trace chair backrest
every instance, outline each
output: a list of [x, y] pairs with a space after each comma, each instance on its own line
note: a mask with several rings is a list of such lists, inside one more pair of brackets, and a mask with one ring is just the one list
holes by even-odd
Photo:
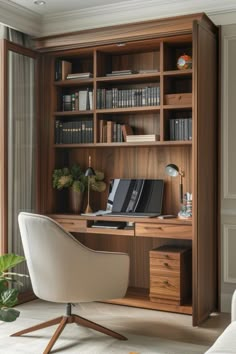
[[101, 259], [101, 254], [106, 253], [92, 250], [86, 247], [68, 233], [57, 223], [48, 217], [36, 214], [21, 212], [18, 218], [23, 247], [34, 292], [39, 298], [50, 301], [59, 302], [69, 302], [92, 301], [97, 300], [93, 285], [99, 287], [99, 284], [94, 284], [95, 280], [90, 281], [96, 267], [96, 260]]

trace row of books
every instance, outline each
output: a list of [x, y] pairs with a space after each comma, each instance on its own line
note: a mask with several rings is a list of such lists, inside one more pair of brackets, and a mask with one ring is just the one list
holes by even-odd
[[97, 89], [97, 109], [114, 108], [134, 107], [143, 106], [153, 106], [160, 105], [160, 89], [159, 85], [154, 87], [150, 87], [127, 89], [121, 89], [115, 88], [109, 89], [103, 88]]
[[114, 121], [112, 121], [100, 119], [99, 122], [99, 142], [102, 143], [121, 142], [125, 141], [124, 140], [124, 138], [122, 130], [122, 126], [123, 124], [118, 123]]
[[71, 94], [66, 94], [62, 95], [62, 111], [79, 111], [92, 110], [93, 108], [93, 91], [87, 89], [85, 90], [80, 90], [75, 92]]
[[192, 118], [179, 118], [175, 119], [173, 118], [169, 120], [170, 138], [170, 140], [192, 140]]
[[55, 124], [55, 144], [74, 144], [93, 143], [93, 121], [91, 120], [84, 120], [65, 122], [56, 119]]

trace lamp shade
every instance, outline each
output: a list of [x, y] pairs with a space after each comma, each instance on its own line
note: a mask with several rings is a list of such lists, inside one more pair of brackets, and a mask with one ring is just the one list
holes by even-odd
[[88, 167], [86, 171], [85, 172], [85, 176], [90, 177], [91, 176], [95, 176], [96, 175], [94, 169], [92, 167]]
[[165, 168], [165, 170], [166, 174], [172, 177], [175, 177], [179, 175], [180, 173], [179, 174], [179, 170], [178, 166], [177, 166], [174, 164], [168, 164]]

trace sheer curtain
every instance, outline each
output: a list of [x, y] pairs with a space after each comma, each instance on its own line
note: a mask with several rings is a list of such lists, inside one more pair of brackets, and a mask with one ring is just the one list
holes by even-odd
[[[36, 204], [36, 123], [35, 100], [35, 59], [27, 55], [21, 53], [20, 47], [18, 51], [17, 46], [14, 50], [8, 49], [8, 60], [7, 85], [8, 89], [7, 96], [7, 105], [8, 109], [7, 116], [7, 132], [8, 180], [8, 209], [7, 213], [8, 217], [8, 252], [23, 255], [23, 251], [21, 241], [18, 224], [18, 215], [20, 211], [25, 211], [34, 212]], [[5, 38], [18, 44], [29, 47], [30, 42], [27, 36], [17, 31], [8, 28], [5, 32]], [[30, 279], [23, 278], [24, 286], [19, 289], [22, 291], [31, 290]], [[27, 267], [25, 262], [17, 267], [17, 271], [21, 273], [27, 273]]]

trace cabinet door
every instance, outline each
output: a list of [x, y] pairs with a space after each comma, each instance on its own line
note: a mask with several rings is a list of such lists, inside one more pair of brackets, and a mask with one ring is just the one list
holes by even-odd
[[217, 135], [218, 118], [217, 109], [217, 33], [213, 33], [214, 29], [208, 28], [206, 24], [202, 25], [194, 21], [193, 28], [193, 92], [194, 98], [193, 121], [193, 171], [197, 171], [193, 175], [193, 324], [197, 325], [207, 318], [210, 313], [216, 309], [217, 305], [217, 202], [217, 154], [218, 156]]

